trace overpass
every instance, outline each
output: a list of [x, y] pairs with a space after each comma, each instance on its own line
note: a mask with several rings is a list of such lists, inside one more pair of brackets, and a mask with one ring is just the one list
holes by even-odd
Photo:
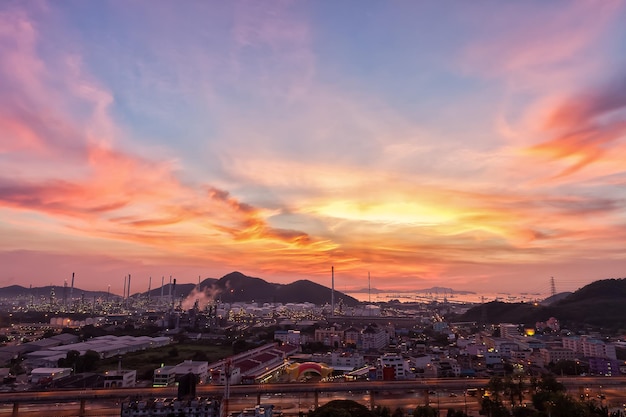
[[[378, 393], [385, 392], [413, 392], [417, 391], [464, 390], [471, 388], [483, 388], [488, 384], [489, 378], [458, 378], [442, 379], [432, 378], [428, 379], [393, 381], [359, 381], [335, 383], [329, 382], [317, 382], [277, 384], [235, 385], [230, 387], [231, 397], [244, 396], [256, 396], [259, 403], [261, 395], [281, 393], [285, 394], [314, 393], [316, 405], [319, 393], [336, 392], [370, 392], [370, 406], [374, 406], [375, 398]], [[155, 388], [117, 388], [57, 390], [10, 392], [0, 392], [0, 403], [13, 405], [13, 417], [19, 417], [19, 408], [20, 404], [70, 402], [79, 401], [80, 405], [79, 416], [84, 416], [85, 405], [86, 401], [101, 400], [123, 401], [129, 398], [177, 397], [177, 388], [173, 387]], [[601, 386], [607, 387], [613, 386], [626, 388], [626, 377], [566, 377], [557, 379], [571, 392], [576, 392], [580, 387]], [[198, 385], [196, 389], [197, 396], [214, 397], [221, 397], [225, 387], [218, 385]]]

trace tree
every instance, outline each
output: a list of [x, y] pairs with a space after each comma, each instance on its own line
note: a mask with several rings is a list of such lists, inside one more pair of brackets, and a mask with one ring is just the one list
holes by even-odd
[[175, 346], [168, 350], [168, 355], [170, 358], [174, 358], [177, 357], [179, 353], [177, 348]]
[[488, 383], [487, 388], [490, 392], [493, 401], [497, 403], [500, 402], [500, 395], [505, 391], [506, 387], [504, 382], [501, 377], [495, 376], [490, 379]]
[[93, 350], [87, 350], [85, 354], [81, 357], [82, 367], [82, 372], [90, 372], [96, 370], [101, 358], [99, 353]]
[[551, 363], [550, 367], [550, 371], [557, 375], [578, 375], [584, 372], [588, 372], [588, 367], [580, 362], [573, 360], [562, 360], [555, 363]]
[[508, 397], [513, 409], [517, 399], [517, 403], [522, 404], [524, 396], [523, 397], [524, 383], [522, 377], [520, 376], [516, 379], [510, 376], [507, 376], [504, 381], [504, 385], [505, 387], [504, 392]]
[[557, 381], [554, 375], [548, 374], [543, 374], [537, 385], [537, 390], [557, 393], [558, 392], [565, 392], [565, 386], [561, 383]]
[[392, 414], [391, 417], [404, 417], [405, 415], [404, 410], [401, 408], [396, 408]]
[[232, 343], [233, 354], [236, 354], [244, 352], [249, 349], [250, 349], [251, 345], [243, 339], [237, 339]]
[[377, 406], [374, 410], [374, 414], [379, 417], [391, 417], [391, 412], [389, 408], [387, 407], [383, 407]]
[[417, 406], [413, 413], [413, 417], [437, 417], [439, 413], [438, 414], [438, 410], [432, 407], [428, 406]]
[[71, 368], [75, 370], [76, 370], [76, 366], [78, 359], [80, 356], [80, 352], [76, 350], [71, 350], [66, 353], [66, 358], [59, 358], [58, 363], [59, 367]]
[[376, 414], [363, 405], [351, 400], [333, 400], [315, 410], [309, 411], [308, 417], [375, 417]]
[[480, 414], [485, 415], [489, 417], [504, 417], [510, 415], [508, 411], [504, 406], [501, 401], [494, 398], [488, 397], [484, 397], [481, 402], [481, 407]]

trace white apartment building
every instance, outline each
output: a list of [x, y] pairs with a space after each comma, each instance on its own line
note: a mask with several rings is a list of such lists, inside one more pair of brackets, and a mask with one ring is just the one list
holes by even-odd
[[292, 345], [299, 346], [307, 342], [306, 335], [301, 334], [300, 330], [278, 330], [274, 332], [274, 339], [282, 342], [288, 344]]
[[389, 339], [387, 334], [385, 330], [377, 327], [372, 326], [368, 326], [362, 331], [361, 336], [361, 348], [364, 350], [374, 350], [381, 349], [387, 346]]
[[393, 369], [393, 379], [398, 380], [406, 379], [408, 370], [408, 366], [407, 361], [400, 355], [391, 353], [387, 353], [382, 356], [378, 358], [377, 375], [377, 379], [381, 380], [386, 379], [390, 379], [386, 375], [389, 369]]

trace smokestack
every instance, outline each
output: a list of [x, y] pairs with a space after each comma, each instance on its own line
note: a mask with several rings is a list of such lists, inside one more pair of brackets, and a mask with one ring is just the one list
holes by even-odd
[[149, 278], [148, 292], [147, 296], [149, 302], [150, 299], [151, 285], [151, 275]]
[[176, 279], [173, 280], [173, 285], [170, 287], [172, 292], [171, 302], [172, 308], [173, 310], [174, 304], [175, 295]]
[[334, 316], [335, 312], [335, 301], [334, 296], [335, 298], [334, 290], [335, 292], [334, 281], [334, 266], [332, 266], [331, 269], [331, 316]]
[[74, 282], [75, 274], [73, 271], [72, 276], [72, 278], [70, 292], [70, 304], [74, 303], [73, 302], [73, 298]]
[[125, 300], [126, 296], [126, 278], [128, 277], [124, 276], [124, 282], [123, 297], [122, 296], [123, 301]]
[[169, 291], [169, 301], [172, 305], [173, 304], [172, 291], [172, 277], [170, 274]]
[[371, 303], [371, 280], [370, 273], [368, 270], [368, 302]]
[[67, 307], [67, 280], [64, 280], [63, 293], [63, 303], [64, 307]]
[[163, 301], [164, 291], [164, 276], [162, 276], [161, 294], [161, 302]]
[[130, 297], [130, 290], [131, 286], [130, 288], [131, 280], [131, 276], [129, 273], [128, 277], [128, 281], [127, 296], [128, 300]]

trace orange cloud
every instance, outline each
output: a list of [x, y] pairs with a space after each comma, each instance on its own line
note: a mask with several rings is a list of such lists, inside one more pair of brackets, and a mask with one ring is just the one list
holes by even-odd
[[584, 94], [580, 94], [564, 101], [550, 112], [547, 116], [544, 129], [547, 133], [552, 134], [554, 138], [529, 148], [531, 153], [546, 156], [555, 160], [563, 160], [568, 166], [557, 176], [568, 176], [597, 161], [603, 159], [616, 148], [623, 153], [626, 149], [621, 141], [626, 137], [626, 80], [622, 80], [612, 85]]

